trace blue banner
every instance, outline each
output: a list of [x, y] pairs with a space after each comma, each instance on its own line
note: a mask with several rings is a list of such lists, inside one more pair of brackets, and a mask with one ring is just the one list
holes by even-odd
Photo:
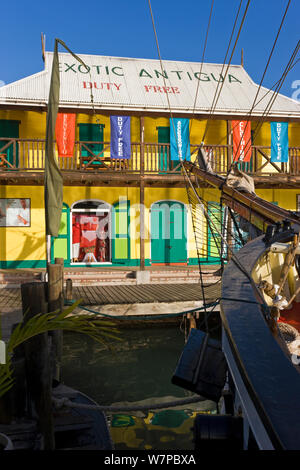
[[[177, 160], [185, 160], [190, 161], [190, 151], [189, 128], [189, 119], [174, 118], [170, 120], [170, 153], [172, 161]], [[173, 131], [175, 127], [175, 132]]]
[[288, 162], [288, 122], [271, 122], [271, 162]]
[[111, 158], [120, 159], [129, 159], [131, 156], [131, 143], [130, 120], [130, 116], [110, 116], [111, 136]]

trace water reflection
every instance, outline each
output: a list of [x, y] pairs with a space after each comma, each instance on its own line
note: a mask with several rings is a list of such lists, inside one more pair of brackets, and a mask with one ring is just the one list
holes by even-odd
[[119, 336], [123, 338], [121, 342], [114, 340], [111, 344], [112, 350], [83, 335], [72, 333], [64, 333], [64, 344], [62, 374], [62, 378], [65, 384], [80, 390], [88, 395], [101, 405], [128, 405], [128, 402], [140, 402], [139, 405], [152, 403], [152, 409], [144, 412], [124, 412], [109, 414], [110, 428], [111, 435], [116, 449], [193, 449], [193, 421], [198, 411], [215, 412], [215, 404], [209, 401], [188, 405], [181, 409], [153, 410], [154, 403], [160, 403], [192, 395], [192, 393], [172, 384], [171, 379], [185, 343], [184, 333], [177, 327], [149, 328], [121, 329]]

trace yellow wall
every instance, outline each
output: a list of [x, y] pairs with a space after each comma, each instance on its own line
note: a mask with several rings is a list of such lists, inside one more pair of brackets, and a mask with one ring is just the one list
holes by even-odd
[[[27, 260], [45, 260], [46, 256], [44, 219], [44, 202], [43, 187], [33, 186], [1, 186], [0, 191], [0, 198], [31, 198], [31, 227], [0, 228], [0, 261]], [[64, 186], [64, 202], [70, 206], [76, 201], [84, 199], [100, 199], [114, 205], [120, 196], [130, 200], [131, 216], [130, 236], [131, 240], [130, 250], [132, 259], [139, 259], [140, 251], [138, 215], [139, 188], [84, 187], [73, 187]], [[20, 120], [20, 138], [27, 139], [45, 139], [46, 113], [34, 111], [0, 110], [0, 119]], [[175, 200], [188, 204], [185, 188], [145, 188], [145, 220], [146, 228], [145, 257], [150, 259], [151, 253], [150, 224], [150, 208], [153, 203], [162, 200]], [[277, 203], [287, 209], [296, 210], [296, 197], [300, 190], [294, 189], [270, 189], [268, 190], [257, 190], [258, 196]], [[206, 144], [226, 144], [226, 121], [210, 121], [205, 141]], [[157, 143], [157, 126], [169, 126], [169, 119], [145, 117], [145, 142]], [[110, 142], [110, 129], [109, 116], [93, 115], [87, 115], [80, 113], [77, 117], [77, 124], [89, 122], [105, 124], [104, 140]], [[190, 125], [191, 137], [191, 144], [199, 144], [203, 135], [206, 124], [206, 120], [196, 120]], [[258, 145], [270, 146], [270, 125], [266, 122], [262, 127], [254, 143]], [[300, 125], [295, 123], [289, 123], [289, 146], [300, 146]], [[188, 256], [196, 259], [196, 252], [191, 218], [188, 217]], [[132, 117], [132, 142], [140, 142], [140, 123], [138, 117]], [[214, 190], [203, 189], [201, 196], [207, 201], [217, 201], [219, 197], [218, 191]], [[79, 129], [76, 125], [76, 139], [79, 139]], [[252, 129], [255, 129], [256, 124], [252, 122]]]
[[[29, 260], [46, 260], [44, 213], [44, 194], [42, 186], [0, 186], [0, 198], [31, 198], [31, 227], [0, 227], [0, 261]], [[131, 259], [138, 259], [140, 254], [139, 229], [139, 188], [85, 187], [75, 187], [64, 187], [64, 202], [70, 206], [77, 201], [85, 199], [100, 199], [112, 205], [118, 201], [120, 196], [130, 201], [131, 218], [130, 231], [131, 247]], [[150, 208], [153, 203], [163, 200], [173, 200], [189, 204], [185, 188], [145, 188], [145, 224], [146, 228], [145, 253], [146, 260], [150, 258], [151, 254], [150, 221]], [[258, 189], [257, 195], [271, 202], [276, 202], [282, 207], [292, 210], [296, 210], [296, 200], [300, 190], [286, 189]], [[189, 215], [187, 232], [188, 242], [188, 258], [196, 258], [197, 254], [195, 244], [191, 217]], [[206, 201], [219, 201], [219, 191], [211, 189], [202, 189], [199, 195]], [[203, 231], [206, 227], [205, 221], [203, 222]], [[203, 256], [205, 256], [205, 247], [203, 246]]]
[[[21, 121], [20, 126], [20, 139], [44, 139], [46, 130], [46, 112], [15, 110], [0, 110], [0, 119], [15, 120]], [[227, 137], [227, 129], [225, 120], [210, 120], [207, 129], [205, 139], [205, 144], [212, 145], [225, 145]], [[98, 114], [88, 114], [78, 113], [76, 123], [76, 140], [79, 140], [79, 123], [99, 123], [105, 125], [104, 132], [104, 140], [110, 142], [110, 120], [109, 116]], [[153, 143], [157, 143], [157, 127], [170, 125], [169, 118], [158, 117], [154, 118], [145, 116], [145, 142]], [[256, 134], [253, 144], [261, 146], [270, 146], [271, 135], [269, 122], [265, 123], [261, 126], [258, 121], [253, 121], [250, 128], [254, 131], [258, 127], [259, 131]], [[190, 139], [192, 145], [200, 143], [206, 128], [207, 121], [195, 119], [190, 122]], [[300, 123], [289, 122], [289, 147], [300, 147]], [[131, 138], [132, 142], [140, 142], [140, 126], [139, 117], [131, 117]]]
[[34, 187], [28, 186], [0, 186], [0, 198], [31, 198], [31, 223], [30, 227], [0, 227], [0, 261], [29, 260], [42, 260], [46, 259], [45, 231], [44, 208], [44, 188], [38, 186]]

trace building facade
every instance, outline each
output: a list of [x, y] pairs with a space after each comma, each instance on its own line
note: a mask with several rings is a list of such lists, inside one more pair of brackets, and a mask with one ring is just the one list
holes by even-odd
[[[190, 160], [194, 160], [202, 140], [207, 151], [214, 171], [225, 175], [233, 159], [232, 122], [244, 119], [251, 121], [252, 142], [250, 163], [240, 163], [240, 168], [254, 176], [257, 195], [288, 209], [298, 210], [300, 166], [300, 104], [284, 95], [278, 95], [270, 111], [264, 115], [272, 91], [264, 89], [259, 90], [256, 106], [252, 107], [258, 88], [241, 66], [230, 66], [228, 74], [221, 74], [221, 65], [165, 61], [163, 71], [158, 61], [94, 56], [81, 56], [86, 68], [69, 54], [59, 54], [61, 85], [59, 114], [72, 117], [71, 136], [73, 143], [71, 154], [66, 154], [56, 146], [57, 161], [62, 173], [64, 201], [59, 235], [51, 240], [51, 258], [63, 257], [67, 266], [121, 266], [125, 267], [164, 266], [196, 266], [198, 261], [184, 175], [181, 170], [180, 161], [171, 157], [170, 142], [173, 118], [189, 119]], [[34, 268], [46, 266], [45, 208], [44, 203], [44, 173], [46, 118], [52, 60], [52, 53], [46, 53], [44, 71], [0, 88], [0, 268]], [[116, 158], [112, 150], [111, 116], [130, 117], [130, 158]], [[275, 163], [271, 161], [271, 135], [270, 124], [272, 122], [288, 122], [288, 162]], [[208, 264], [220, 262], [215, 247], [215, 239], [203, 219], [203, 232], [201, 251], [202, 260]], [[219, 191], [203, 186], [203, 197], [213, 218], [219, 200]], [[211, 106], [217, 87], [222, 87], [217, 107], [211, 113]]]

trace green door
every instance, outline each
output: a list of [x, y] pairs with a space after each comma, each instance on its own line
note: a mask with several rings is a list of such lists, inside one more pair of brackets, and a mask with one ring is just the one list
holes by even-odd
[[[94, 158], [94, 154], [99, 156], [103, 150], [103, 140], [104, 140], [103, 136], [104, 124], [100, 124], [80, 123], [79, 126], [79, 138], [80, 142], [98, 142], [94, 144], [92, 143], [86, 144], [84, 145], [88, 148], [82, 147], [81, 154], [82, 157], [87, 157], [90, 159]], [[101, 164], [100, 160], [95, 160], [92, 164]], [[84, 160], [85, 165], [89, 160]], [[93, 154], [88, 151], [94, 152]]]
[[221, 259], [222, 247], [222, 236], [221, 238], [222, 230], [222, 210], [221, 206], [217, 203], [213, 202], [208, 202], [208, 206], [207, 210], [209, 218], [209, 222], [207, 223], [208, 247], [208, 261], [211, 262], [219, 263]]
[[55, 258], [64, 258], [64, 265], [70, 265], [70, 209], [64, 202], [63, 206], [60, 226], [59, 230], [58, 237], [51, 237], [51, 262], [54, 262]]
[[0, 119], [0, 138], [9, 138], [6, 140], [0, 140], [0, 154], [4, 154], [7, 161], [12, 165], [18, 169], [19, 163], [19, 149], [17, 143], [15, 146], [15, 157], [14, 154], [14, 146], [15, 145], [11, 144], [2, 151], [1, 149], [8, 143], [10, 138], [19, 138], [19, 127], [20, 121], [12, 120], [8, 120]]
[[151, 212], [151, 256], [153, 264], [176, 264], [187, 263], [187, 234], [186, 236], [187, 219], [185, 207], [182, 203], [170, 201], [162, 201], [152, 205]]
[[168, 156], [169, 150], [169, 146], [163, 145], [164, 144], [170, 144], [170, 127], [166, 127], [160, 126], [161, 127], [157, 127], [158, 135], [158, 140], [159, 148], [159, 157], [158, 155], [159, 161], [158, 160], [159, 166], [159, 172], [162, 173], [168, 171], [169, 169], [170, 156]]

